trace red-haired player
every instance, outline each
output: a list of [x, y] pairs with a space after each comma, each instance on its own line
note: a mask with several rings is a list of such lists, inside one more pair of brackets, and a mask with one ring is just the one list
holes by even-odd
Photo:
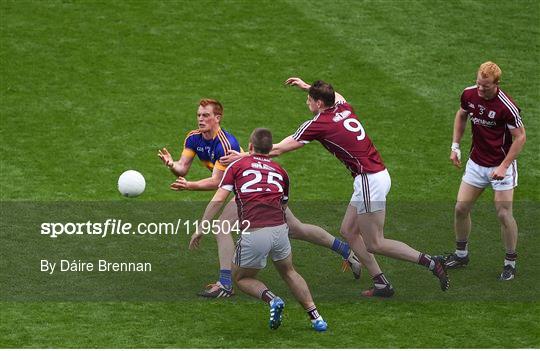
[[468, 241], [471, 229], [470, 213], [475, 202], [486, 187], [491, 186], [494, 192], [494, 202], [506, 251], [503, 270], [498, 279], [505, 281], [514, 279], [517, 254], [516, 250], [518, 231], [517, 225], [512, 213], [513, 195], [518, 179], [516, 158], [521, 151], [526, 140], [525, 129], [520, 114], [520, 109], [511, 98], [499, 88], [501, 69], [494, 63], [489, 61], [482, 64], [477, 71], [476, 85], [464, 89], [461, 98], [461, 105], [455, 117], [450, 159], [456, 167], [461, 167], [461, 153], [459, 145], [466, 126], [467, 118], [471, 120], [472, 138], [471, 151], [458, 193], [455, 209], [455, 221], [456, 251], [446, 258], [446, 268], [454, 268], [466, 266], [469, 262]]

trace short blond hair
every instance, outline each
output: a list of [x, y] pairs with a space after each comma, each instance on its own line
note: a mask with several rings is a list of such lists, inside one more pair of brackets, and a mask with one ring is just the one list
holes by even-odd
[[481, 76], [482, 78], [486, 78], [491, 77], [494, 79], [494, 83], [498, 83], [500, 80], [502, 72], [499, 66], [493, 62], [489, 61], [487, 61], [480, 65], [478, 72]]

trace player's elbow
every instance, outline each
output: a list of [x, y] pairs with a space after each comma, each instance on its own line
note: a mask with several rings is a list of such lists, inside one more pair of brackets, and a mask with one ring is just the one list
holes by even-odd
[[219, 188], [220, 180], [220, 179], [215, 178], [211, 178], [211, 180], [208, 184], [209, 187], [214, 190]]
[[524, 129], [523, 131], [516, 135], [513, 135], [513, 144], [515, 144], [521, 147], [526, 143], [526, 135]]
[[524, 130], [520, 137], [522, 145], [524, 145], [526, 141], [526, 134]]

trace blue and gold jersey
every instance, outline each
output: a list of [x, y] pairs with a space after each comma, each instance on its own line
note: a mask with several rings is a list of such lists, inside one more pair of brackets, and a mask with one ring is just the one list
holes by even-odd
[[235, 137], [230, 133], [220, 128], [217, 132], [213, 139], [208, 140], [203, 138], [202, 134], [199, 130], [194, 130], [188, 133], [184, 143], [184, 149], [181, 156], [187, 156], [193, 158], [196, 154], [203, 165], [212, 171], [216, 166], [218, 170], [225, 170], [226, 167], [219, 163], [219, 159], [227, 154], [230, 150], [241, 151], [240, 145]]

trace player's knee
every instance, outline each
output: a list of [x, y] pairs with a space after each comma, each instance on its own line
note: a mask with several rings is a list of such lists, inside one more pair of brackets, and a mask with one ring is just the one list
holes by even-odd
[[287, 281], [291, 282], [291, 281], [293, 282], [297, 281], [300, 275], [298, 273], [294, 268], [291, 269], [286, 271], [282, 277]]
[[504, 208], [498, 208], [497, 211], [497, 216], [501, 224], [506, 225], [513, 221], [513, 215], [511, 210], [507, 208], [503, 207]]
[[356, 233], [348, 227], [342, 225], [340, 229], [340, 233], [346, 240], [350, 242], [354, 235], [356, 235], [359, 233]]
[[375, 254], [380, 252], [381, 248], [380, 242], [378, 241], [365, 241], [366, 248], [369, 253]]
[[289, 263], [290, 264], [282, 264], [276, 265], [276, 268], [280, 275], [284, 278], [289, 276], [296, 272], [293, 265]]
[[455, 215], [459, 217], [464, 217], [469, 215], [470, 211], [470, 205], [466, 203], [462, 202], [457, 202], [455, 206]]

